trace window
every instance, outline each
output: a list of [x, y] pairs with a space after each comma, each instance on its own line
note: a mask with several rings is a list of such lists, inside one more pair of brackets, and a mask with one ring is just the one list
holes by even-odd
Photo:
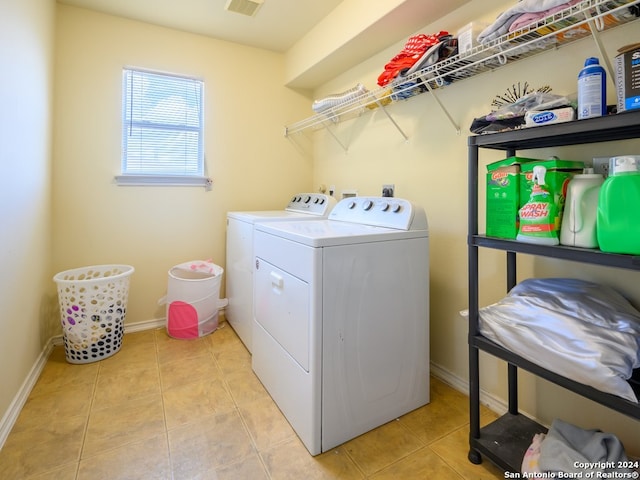
[[206, 177], [203, 148], [203, 82], [199, 79], [128, 68], [123, 70], [122, 147], [122, 175], [116, 177], [117, 183], [127, 185], [155, 184], [170, 185], [194, 185], [207, 186], [211, 183]]

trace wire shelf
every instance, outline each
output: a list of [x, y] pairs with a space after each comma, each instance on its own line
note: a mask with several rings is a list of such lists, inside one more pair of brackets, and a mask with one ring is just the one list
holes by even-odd
[[404, 100], [423, 92], [416, 93], [416, 83], [424, 85], [429, 93], [456, 82], [551, 49], [559, 47], [637, 19], [637, 14], [628, 7], [640, 8], [640, 0], [583, 0], [583, 1], [538, 21], [532, 23], [461, 54], [457, 54], [404, 77], [396, 79], [385, 87], [370, 91], [319, 113], [285, 127], [285, 137], [308, 129], [317, 130], [360, 115], [368, 110], [372, 110], [378, 107], [384, 109], [385, 105]]

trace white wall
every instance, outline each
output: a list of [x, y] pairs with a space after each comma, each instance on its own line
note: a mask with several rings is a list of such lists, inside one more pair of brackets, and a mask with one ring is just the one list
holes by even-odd
[[55, 13], [55, 0], [0, 0], [0, 63], [2, 67], [0, 78], [0, 161], [2, 167], [3, 183], [0, 194], [0, 417], [5, 413], [36, 361], [43, 347], [52, 334], [48, 321], [52, 300], [50, 233], [50, 155], [53, 63], [53, 33]]
[[[306, 114], [309, 101], [284, 87], [282, 55], [59, 4], [57, 27], [53, 194], [53, 256], [55, 271], [101, 263], [124, 263], [134, 265], [126, 323], [138, 322], [163, 317], [165, 310], [156, 303], [166, 290], [168, 268], [189, 260], [211, 258], [224, 268], [226, 211], [283, 208], [292, 193], [311, 189], [312, 163], [300, 154], [283, 135], [285, 119]], [[214, 182], [213, 191], [190, 187], [124, 187], [114, 185], [113, 178], [120, 168], [122, 69], [126, 65], [201, 77], [205, 84], [205, 151], [208, 170]]]
[[[461, 379], [468, 379], [467, 325], [458, 313], [467, 307], [467, 138], [472, 119], [489, 113], [492, 99], [514, 84], [526, 81], [535, 88], [550, 84], [554, 93], [567, 94], [575, 92], [577, 75], [586, 57], [598, 54], [593, 40], [586, 39], [557, 50], [553, 50], [449, 86], [436, 92], [462, 130], [459, 135], [431, 96], [426, 94], [392, 105], [388, 110], [409, 137], [407, 142], [380, 111], [375, 111], [338, 125], [335, 132], [349, 148], [347, 153], [325, 132], [314, 133], [314, 184], [336, 185], [338, 194], [344, 189], [357, 189], [360, 195], [380, 195], [382, 183], [395, 183], [397, 196], [409, 199], [425, 207], [430, 222], [431, 262], [431, 354], [433, 363]], [[521, 407], [548, 425], [557, 416], [589, 428], [599, 428], [616, 432], [635, 455], [640, 455], [639, 422], [617, 414], [524, 373], [521, 383]], [[599, 280], [617, 287], [640, 307], [640, 291], [637, 274], [613, 269], [580, 266], [554, 260], [524, 257], [519, 265], [519, 277], [568, 275]], [[343, 91], [360, 81], [371, 90], [377, 89], [376, 80], [385, 65], [403, 46], [403, 41], [352, 69], [315, 91], [317, 97]], [[504, 253], [483, 250], [480, 254], [480, 305], [496, 301], [506, 293]], [[597, 155], [640, 152], [640, 140], [621, 144], [605, 144], [545, 151], [528, 151], [525, 155], [541, 159], [557, 153], [561, 158], [588, 160]], [[496, 14], [486, 11], [486, 2], [475, 0], [470, 4], [420, 31], [426, 33], [446, 30], [453, 32], [466, 23], [484, 16], [490, 22]], [[502, 362], [481, 354], [481, 387], [492, 395], [506, 399], [506, 365]], [[601, 35], [607, 52], [611, 58], [620, 46], [640, 41], [640, 31], [636, 22]], [[481, 172], [485, 164], [503, 157], [501, 153], [481, 152]], [[609, 103], [614, 103], [615, 96], [610, 83]], [[513, 2], [496, 2], [497, 9]]]

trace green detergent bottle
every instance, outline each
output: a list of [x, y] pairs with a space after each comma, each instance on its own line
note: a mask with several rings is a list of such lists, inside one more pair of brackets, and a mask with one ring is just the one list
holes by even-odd
[[610, 158], [609, 176], [604, 182], [599, 192], [597, 216], [597, 236], [600, 249], [605, 252], [640, 255], [640, 156], [629, 155]]

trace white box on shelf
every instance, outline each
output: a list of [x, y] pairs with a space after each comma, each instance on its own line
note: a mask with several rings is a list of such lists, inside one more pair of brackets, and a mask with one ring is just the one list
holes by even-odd
[[458, 43], [458, 53], [462, 56], [480, 44], [476, 41], [478, 36], [488, 25], [488, 23], [474, 21], [476, 22], [471, 22], [459, 29], [457, 33]]

